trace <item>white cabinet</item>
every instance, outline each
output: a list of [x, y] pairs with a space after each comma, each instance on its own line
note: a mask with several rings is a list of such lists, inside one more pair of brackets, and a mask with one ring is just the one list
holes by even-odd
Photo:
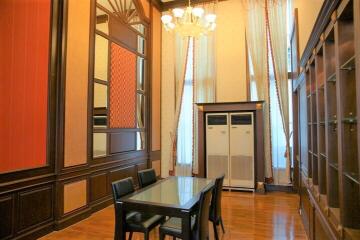
[[206, 113], [206, 172], [208, 178], [214, 178], [224, 173], [225, 174], [224, 187], [233, 188], [238, 188], [246, 190], [253, 190], [255, 186], [254, 147], [254, 117], [253, 112], [236, 112], [232, 113]]

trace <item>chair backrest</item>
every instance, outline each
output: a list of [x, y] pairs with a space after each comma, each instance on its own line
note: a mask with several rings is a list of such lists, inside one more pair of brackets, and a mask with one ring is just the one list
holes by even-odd
[[211, 207], [210, 211], [212, 211], [213, 216], [217, 221], [221, 216], [221, 203], [222, 193], [223, 183], [225, 175], [223, 173], [223, 175], [215, 179], [215, 186], [213, 190], [213, 195], [211, 203]]
[[124, 196], [135, 191], [132, 177], [131, 177], [116, 181], [112, 183], [112, 189], [114, 201], [115, 202]]
[[214, 186], [213, 184], [202, 191], [199, 201], [199, 211], [196, 220], [196, 239], [203, 240], [204, 240], [208, 239], [209, 233], [209, 225], [208, 221], [209, 217], [210, 202], [211, 202], [212, 193]]
[[153, 169], [145, 169], [147, 170], [138, 171], [138, 179], [140, 188], [142, 188], [154, 183], [157, 181], [156, 176], [155, 170]]

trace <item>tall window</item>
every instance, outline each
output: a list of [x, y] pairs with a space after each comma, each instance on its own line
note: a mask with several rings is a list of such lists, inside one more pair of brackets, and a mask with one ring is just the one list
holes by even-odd
[[[279, 104], [276, 87], [275, 77], [273, 65], [272, 60], [272, 56], [269, 48], [269, 73], [270, 87], [269, 91], [270, 101], [270, 108], [271, 130], [271, 147], [273, 167], [274, 179], [274, 184], [287, 184], [286, 169], [287, 159], [285, 154], [286, 150], [286, 139], [285, 134], [283, 129], [283, 125], [280, 112]], [[289, 86], [288, 90], [289, 96], [289, 128], [290, 134], [292, 131], [292, 109], [291, 86], [291, 80], [289, 80]], [[290, 149], [292, 146], [292, 142], [290, 138]]]
[[191, 175], [191, 168], [193, 156], [193, 101], [194, 97], [193, 86], [193, 40], [192, 37], [189, 41], [188, 55], [187, 60], [185, 74], [184, 90], [182, 100], [180, 115], [178, 131], [177, 148], [177, 165], [181, 165], [179, 166], [184, 168], [181, 170], [183, 175]]
[[[285, 154], [286, 150], [286, 139], [285, 134], [283, 128], [280, 112], [278, 98], [276, 88], [274, 69], [272, 61], [272, 57], [270, 47], [268, 50], [269, 72], [270, 87], [269, 91], [270, 105], [270, 120], [271, 124], [270, 128], [271, 134], [271, 154], [273, 167], [274, 179], [274, 184], [287, 184], [286, 171], [287, 158]], [[291, 136], [292, 130], [292, 99], [291, 80], [289, 80], [289, 130]], [[259, 100], [257, 94], [255, 81], [251, 80], [250, 83], [250, 89], [251, 101]], [[251, 57], [249, 54], [249, 66], [250, 78], [253, 79], [254, 77], [254, 73], [253, 66], [251, 61]], [[290, 138], [290, 150], [292, 147], [292, 138]]]

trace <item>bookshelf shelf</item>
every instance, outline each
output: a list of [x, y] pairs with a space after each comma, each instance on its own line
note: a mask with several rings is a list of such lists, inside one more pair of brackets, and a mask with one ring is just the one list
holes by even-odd
[[[330, 12], [322, 12], [320, 16], [327, 14], [327, 26], [321, 25], [316, 25], [318, 35], [312, 35], [311, 47], [301, 62], [302, 72], [297, 80], [302, 82], [295, 88], [301, 93], [298, 100], [299, 106], [299, 130], [300, 139], [306, 139], [298, 146], [302, 153], [300, 157], [301, 175], [300, 182], [306, 182], [306, 190], [302, 189], [300, 206], [304, 209], [307, 193], [310, 197], [308, 222], [309, 230], [309, 239], [333, 239], [328, 236], [326, 238], [316, 233], [318, 226], [316, 220], [317, 214], [322, 213], [322, 226], [327, 226], [336, 235], [336, 239], [360, 239], [360, 157], [359, 153], [360, 145], [360, 130], [357, 121], [357, 115], [360, 109], [360, 0], [340, 0], [335, 2]], [[313, 216], [311, 210], [315, 210]]]

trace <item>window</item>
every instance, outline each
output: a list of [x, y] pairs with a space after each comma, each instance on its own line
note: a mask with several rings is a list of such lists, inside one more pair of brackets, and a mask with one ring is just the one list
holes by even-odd
[[[182, 100], [180, 115], [178, 131], [177, 148], [177, 163], [180, 165], [188, 165], [191, 167], [193, 156], [193, 94], [193, 39], [190, 39], [189, 42], [188, 54], [186, 66], [185, 75], [184, 90]], [[187, 173], [183, 175], [188, 175]]]

